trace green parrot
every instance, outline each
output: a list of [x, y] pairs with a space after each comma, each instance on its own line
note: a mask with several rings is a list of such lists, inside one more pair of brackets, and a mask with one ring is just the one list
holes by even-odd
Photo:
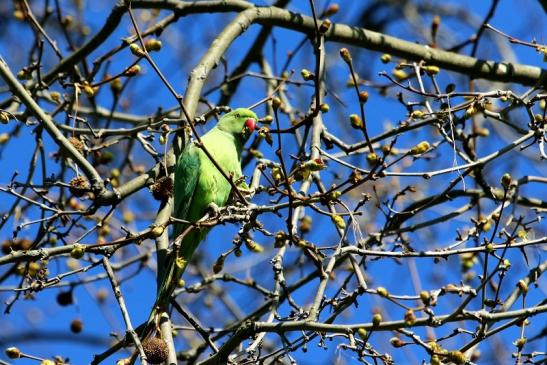
[[[212, 203], [219, 207], [225, 206], [232, 192], [232, 186], [207, 156], [201, 148], [190, 142], [186, 146], [177, 161], [175, 172], [174, 193], [174, 208], [173, 217], [191, 222], [196, 222], [205, 215]], [[243, 108], [238, 108], [224, 115], [215, 126], [201, 138], [204, 146], [227, 176], [231, 176], [235, 181], [242, 176], [241, 165], [241, 154], [245, 143], [256, 127], [257, 117], [253, 111]], [[193, 228], [182, 238], [180, 249], [172, 253], [167, 260], [167, 265], [158, 283], [158, 300], [155, 307], [166, 311], [166, 305], [194, 252], [209, 230], [205, 228]], [[173, 240], [186, 230], [188, 225], [182, 224], [175, 224]]]

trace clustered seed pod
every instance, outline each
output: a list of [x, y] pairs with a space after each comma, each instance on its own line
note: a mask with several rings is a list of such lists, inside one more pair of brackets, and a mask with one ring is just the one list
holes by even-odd
[[159, 201], [164, 201], [171, 197], [173, 193], [173, 180], [167, 176], [163, 176], [156, 181], [151, 187], [150, 189], [152, 193], [154, 198]]
[[143, 341], [142, 346], [147, 359], [147, 362], [151, 364], [160, 364], [166, 361], [168, 357], [168, 350], [167, 343], [163, 340], [159, 338], [150, 338]]

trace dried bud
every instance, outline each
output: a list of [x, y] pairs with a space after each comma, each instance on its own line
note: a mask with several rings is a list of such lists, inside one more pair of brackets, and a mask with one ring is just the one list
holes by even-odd
[[56, 91], [52, 91], [51, 93], [50, 91], [50, 96], [53, 101], [57, 103], [59, 103], [61, 99], [61, 95], [60, 93]]
[[151, 364], [161, 364], [167, 360], [168, 356], [168, 348], [167, 343], [163, 340], [159, 338], [150, 338], [143, 341], [142, 346], [147, 359], [147, 362]]
[[350, 53], [348, 49], [346, 48], [341, 48], [340, 51], [340, 55], [345, 62], [349, 64], [350, 63], [352, 62], [352, 58]]

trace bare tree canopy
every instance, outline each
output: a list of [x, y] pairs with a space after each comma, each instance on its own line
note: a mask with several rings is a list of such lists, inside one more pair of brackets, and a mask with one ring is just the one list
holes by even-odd
[[[337, 3], [329, 0], [118, 0], [16, 0], [0, 2], [0, 295], [3, 304], [0, 319], [0, 364], [305, 364], [544, 364], [547, 360], [547, 283], [543, 274], [547, 267], [547, 150], [547, 55], [546, 2], [541, 0], [506, 1], [348, 0]], [[190, 205], [199, 199], [206, 210]]]

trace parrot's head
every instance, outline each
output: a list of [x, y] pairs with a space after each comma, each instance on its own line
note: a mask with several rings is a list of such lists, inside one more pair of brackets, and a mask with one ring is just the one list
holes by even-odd
[[239, 140], [245, 142], [256, 128], [257, 116], [254, 112], [249, 109], [243, 108], [238, 108], [223, 116], [218, 123], [217, 127], [222, 130], [231, 134]]

